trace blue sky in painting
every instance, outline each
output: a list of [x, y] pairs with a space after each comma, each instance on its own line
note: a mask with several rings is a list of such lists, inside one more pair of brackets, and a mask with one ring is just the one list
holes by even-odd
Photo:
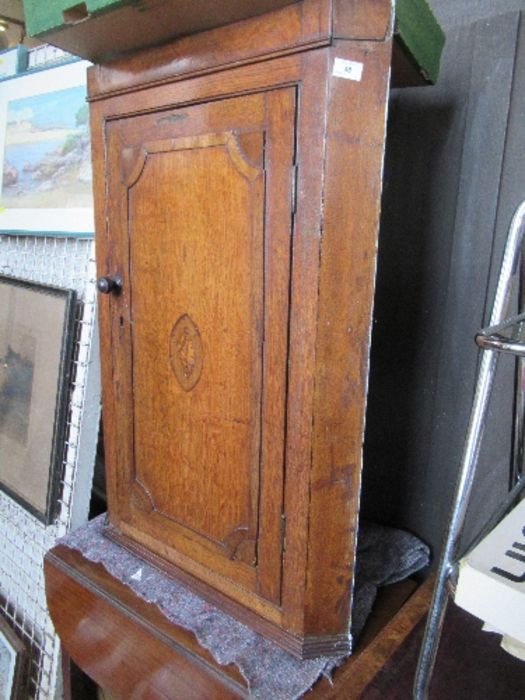
[[85, 103], [86, 92], [85, 87], [80, 86], [11, 101], [8, 106], [8, 122], [29, 121], [33, 127], [39, 130], [55, 129], [70, 129], [76, 127], [75, 117], [77, 112]]

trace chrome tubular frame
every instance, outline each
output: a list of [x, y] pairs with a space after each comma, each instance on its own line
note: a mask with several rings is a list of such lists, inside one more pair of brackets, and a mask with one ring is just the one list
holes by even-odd
[[[525, 318], [520, 316], [505, 322], [513, 291], [513, 281], [517, 279], [518, 266], [525, 229], [525, 200], [515, 211], [509, 230], [494, 301], [489, 327], [478, 334], [475, 341], [484, 349], [479, 370], [475, 394], [471, 411], [455, 493], [440, 562], [417, 667], [413, 693], [415, 700], [426, 700], [437, 652], [451, 585], [458, 568], [458, 546], [462, 532], [477, 465], [486, 416], [496, 368], [499, 352], [507, 352], [525, 357], [525, 345], [518, 341], [510, 340], [500, 335], [500, 331], [512, 324], [523, 322]], [[524, 485], [520, 470], [515, 470], [515, 484], [511, 484], [510, 498], [516, 499]], [[501, 509], [496, 516], [501, 517], [505, 513]], [[509, 507], [513, 503], [507, 502], [504, 507]], [[493, 517], [490, 524], [495, 524]]]

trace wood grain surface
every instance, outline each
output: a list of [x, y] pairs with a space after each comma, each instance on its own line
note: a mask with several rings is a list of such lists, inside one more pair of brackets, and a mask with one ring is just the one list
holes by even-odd
[[[93, 679], [116, 700], [201, 700], [243, 698], [250, 696], [246, 681], [234, 664], [222, 666], [197, 642], [193, 634], [169, 622], [155, 605], [147, 603], [128, 587], [111, 576], [103, 567], [84, 558], [80, 552], [59, 545], [46, 555], [44, 564], [47, 600], [55, 627], [70, 658], [89, 677], [82, 682], [82, 677], [73, 666], [74, 676], [70, 676], [67, 663], [65, 680], [66, 700], [89, 699]], [[383, 667], [394, 655], [426, 613], [432, 590], [431, 581], [413, 593], [412, 582], [403, 582], [385, 588], [380, 594], [369, 623], [362, 636], [363, 642], [352, 656], [336, 671], [332, 681], [322, 678], [305, 694], [305, 698], [333, 700], [358, 700]]]
[[[100, 308], [110, 535], [194, 585], [204, 595], [301, 657], [350, 651], [349, 627], [359, 493], [383, 153], [391, 51], [390, 2], [375, 0], [355, 12], [374, 40], [333, 40], [325, 47], [289, 42], [300, 13], [302, 30], [314, 27], [330, 8], [324, 0], [306, 0], [281, 11], [292, 13], [286, 22], [270, 31], [266, 16], [227, 30], [218, 49], [206, 49], [206, 75], [190, 59], [172, 60], [169, 46], [145, 54], [142, 73], [137, 57], [92, 72], [91, 86], [98, 267], [100, 275], [121, 276], [122, 292], [101, 299]], [[243, 65], [245, 54], [269, 37], [277, 53], [293, 45], [295, 53]], [[362, 65], [362, 78], [351, 81], [333, 73], [336, 59]], [[186, 48], [205, 51], [205, 37], [193, 38]], [[232, 63], [224, 70], [225, 54]]]
[[62, 642], [72, 660], [91, 678], [114, 696], [115, 700], [148, 699], [153, 700], [187, 698], [193, 700], [224, 699], [247, 697], [246, 682], [235, 666], [220, 666], [207, 651], [200, 647], [192, 634], [170, 623], [155, 606], [135, 596], [130, 588], [112, 578], [103, 567], [83, 559], [79, 552], [59, 546], [45, 557], [46, 592], [50, 613]]

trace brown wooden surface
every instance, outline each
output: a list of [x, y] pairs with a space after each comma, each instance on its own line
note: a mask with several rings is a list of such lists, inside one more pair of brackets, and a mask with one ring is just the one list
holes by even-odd
[[392, 14], [388, 5], [381, 0], [338, 0], [333, 0], [333, 34], [334, 38], [373, 41], [384, 41], [388, 36], [391, 30]]
[[117, 438], [127, 461], [117, 462], [110, 475], [119, 499], [112, 504], [112, 519], [123, 531], [164, 557], [170, 548], [279, 604], [280, 599], [284, 413], [287, 354], [289, 259], [279, 251], [290, 251], [288, 226], [291, 218], [291, 183], [294, 143], [295, 91], [286, 89], [111, 122], [108, 128], [108, 157], [115, 165], [108, 174], [113, 267], [121, 272], [124, 288], [112, 304], [122, 342], [113, 350], [125, 387], [113, 419], [120, 425], [130, 425]]
[[[169, 623], [155, 607], [136, 597], [131, 590], [111, 577], [103, 568], [84, 559], [79, 553], [59, 546], [48, 555], [45, 562], [45, 574], [49, 606], [54, 624], [64, 643], [65, 657], [70, 649], [78, 666], [109, 690], [115, 700], [179, 700], [187, 698], [239, 698], [248, 696], [245, 683], [235, 666], [221, 667], [196, 643], [193, 635]], [[381, 590], [355, 653], [335, 672], [331, 682], [320, 679], [304, 698], [332, 700], [363, 700], [367, 698], [392, 698], [404, 700], [410, 696], [423, 630], [424, 618], [430, 602], [433, 582], [429, 580], [403, 603], [413, 587], [409, 580]], [[499, 700], [521, 697], [524, 679], [523, 663], [501, 650], [499, 637], [482, 631], [480, 621], [451, 604], [448, 608], [430, 691], [430, 698], [492, 698]], [[92, 698], [90, 679], [81, 678], [76, 669], [74, 676], [73, 695], [65, 698]], [[66, 672], [65, 683], [66, 691], [71, 691], [69, 677]]]
[[[428, 611], [433, 589], [433, 579], [429, 579], [406, 602], [373, 639], [359, 652], [352, 656], [335, 672], [332, 680], [321, 679], [307, 696], [313, 700], [321, 699], [332, 700], [359, 700], [366, 689], [384, 665], [388, 662]], [[395, 589], [394, 596], [399, 595], [399, 589]], [[367, 633], [365, 628], [363, 635], [366, 641]], [[389, 615], [381, 614], [382, 620]], [[373, 628], [375, 622], [371, 620]], [[372, 629], [372, 633], [378, 630]]]
[[[141, 52], [140, 61], [144, 70], [164, 52], [157, 48], [170, 41], [177, 54], [173, 56], [182, 71], [205, 70], [229, 61], [228, 53], [222, 50], [222, 44], [235, 45], [244, 51], [243, 61], [329, 42], [331, 38], [384, 41], [391, 30], [391, 7], [382, 0], [226, 0], [142, 0], [139, 6], [130, 1], [117, 3], [118, 7], [100, 9], [90, 14], [93, 3], [87, 2], [72, 6], [63, 12], [64, 24], [56, 9], [35, 18], [29, 29], [51, 44], [98, 64], [120, 61], [126, 64], [129, 57]], [[419, 66], [413, 55], [409, 65], [397, 51], [393, 58], [392, 74], [395, 85], [423, 85], [428, 83], [428, 66]], [[420, 14], [429, 25], [427, 34], [408, 42], [409, 50], [421, 59], [419, 44], [440, 40], [422, 0], [411, 4], [415, 13]], [[405, 11], [401, 15], [395, 45], [406, 50]], [[252, 42], [244, 42], [242, 38], [254, 30]], [[211, 59], [211, 65], [201, 61], [207, 53]], [[430, 70], [435, 81], [437, 69], [435, 64]], [[126, 83], [132, 76], [120, 76]], [[184, 66], [188, 57], [195, 59]]]
[[220, 68], [236, 66], [266, 58], [297, 52], [315, 46], [328, 44], [330, 40], [331, 16], [330, 0], [304, 0], [276, 11], [217, 29], [176, 40], [172, 42], [105, 65], [96, 65], [88, 71], [88, 82], [91, 99], [106, 95], [135, 89], [140, 86], [170, 82], [216, 71]]
[[[330, 44], [336, 39], [363, 41], [389, 42], [392, 30], [391, 4], [380, 0], [303, 0], [259, 16], [251, 18], [222, 27], [180, 38], [167, 44], [136, 52], [130, 56], [94, 66], [88, 73], [89, 92], [92, 100], [107, 95], [133, 90], [146, 84], [158, 84], [214, 72], [219, 68], [236, 66]], [[396, 87], [426, 84], [418, 65], [395, 42], [392, 63], [392, 82]]]
[[46, 33], [42, 38], [74, 54], [96, 62], [108, 61], [115, 57], [142, 47], [161, 43], [177, 36], [187, 35], [241, 20], [245, 18], [265, 13], [295, 1], [293, 0], [216, 0], [212, 3], [202, 0], [172, 0], [168, 2], [158, 2], [158, 0], [143, 0], [139, 7], [134, 2], [121, 4], [117, 11], [111, 10], [90, 18], [88, 32], [83, 21], [67, 25], [60, 31]]
[[[193, 580], [199, 592], [301, 656], [347, 651], [364, 418], [391, 40], [343, 42], [241, 66], [259, 33], [266, 42], [269, 19], [263, 17], [243, 36], [238, 27], [217, 51], [204, 52], [209, 70], [222, 68], [224, 54], [235, 68], [189, 78], [193, 58], [171, 61], [170, 46], [154, 52], [142, 75], [136, 59], [92, 72], [91, 97], [102, 98], [105, 90], [125, 92], [92, 102], [92, 120], [99, 275], [121, 275], [122, 294], [100, 300], [105, 433], [111, 531], [118, 540], [157, 557], [187, 582]], [[392, 5], [374, 0], [360, 19], [379, 35]], [[362, 80], [347, 80], [331, 75], [335, 57], [363, 63]], [[326, 0], [307, 0], [300, 11], [302, 22], [325, 16]], [[271, 39], [276, 49], [290, 46], [287, 24], [272, 28]], [[188, 47], [206, 47], [197, 36]]]
[[219, 666], [207, 651], [200, 647], [191, 633], [170, 623], [156, 607], [135, 596], [129, 588], [114, 579], [103, 567], [85, 560], [78, 552], [57, 546], [45, 559], [46, 594], [50, 613], [63, 645], [74, 662], [91, 678], [113, 695], [116, 700], [136, 698], [197, 699], [246, 697], [246, 682], [235, 666]]
[[[346, 592], [351, 589], [356, 541], [371, 327], [376, 265], [376, 252], [382, 180], [381, 176], [384, 151], [388, 78], [391, 47], [390, 43], [354, 45], [339, 41], [330, 51], [329, 66], [336, 57], [364, 63], [363, 80], [358, 82], [331, 77], [328, 90], [327, 141], [324, 170], [325, 188], [320, 259], [312, 446], [312, 468], [310, 480], [309, 556], [314, 565], [308, 567], [307, 580], [306, 631], [325, 634], [337, 627], [341, 618], [350, 617], [351, 599]], [[326, 532], [339, 532], [340, 536], [327, 539]]]
[[[246, 682], [235, 665], [221, 666], [197, 642], [193, 634], [169, 622], [155, 605], [149, 604], [134, 594], [131, 589], [115, 579], [102, 566], [86, 560], [79, 552], [59, 545], [45, 557], [46, 594], [51, 615], [66, 652], [79, 667], [117, 700], [160, 700], [237, 698], [248, 697]], [[428, 584], [412, 595], [414, 584], [408, 580], [381, 590], [376, 605], [361, 637], [362, 642], [356, 652], [334, 675], [333, 685], [325, 679], [320, 680], [304, 697], [356, 700], [382, 667], [393, 655], [425, 613], [430, 599], [431, 589]], [[66, 687], [70, 679], [66, 673]]]

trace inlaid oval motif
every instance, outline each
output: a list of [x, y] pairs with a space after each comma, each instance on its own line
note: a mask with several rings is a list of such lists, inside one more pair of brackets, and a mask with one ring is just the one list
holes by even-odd
[[195, 387], [199, 380], [202, 371], [203, 357], [202, 343], [199, 331], [196, 325], [189, 316], [186, 314], [179, 318], [172, 329], [170, 341], [170, 359], [172, 368], [179, 383], [185, 391], [190, 391]]

